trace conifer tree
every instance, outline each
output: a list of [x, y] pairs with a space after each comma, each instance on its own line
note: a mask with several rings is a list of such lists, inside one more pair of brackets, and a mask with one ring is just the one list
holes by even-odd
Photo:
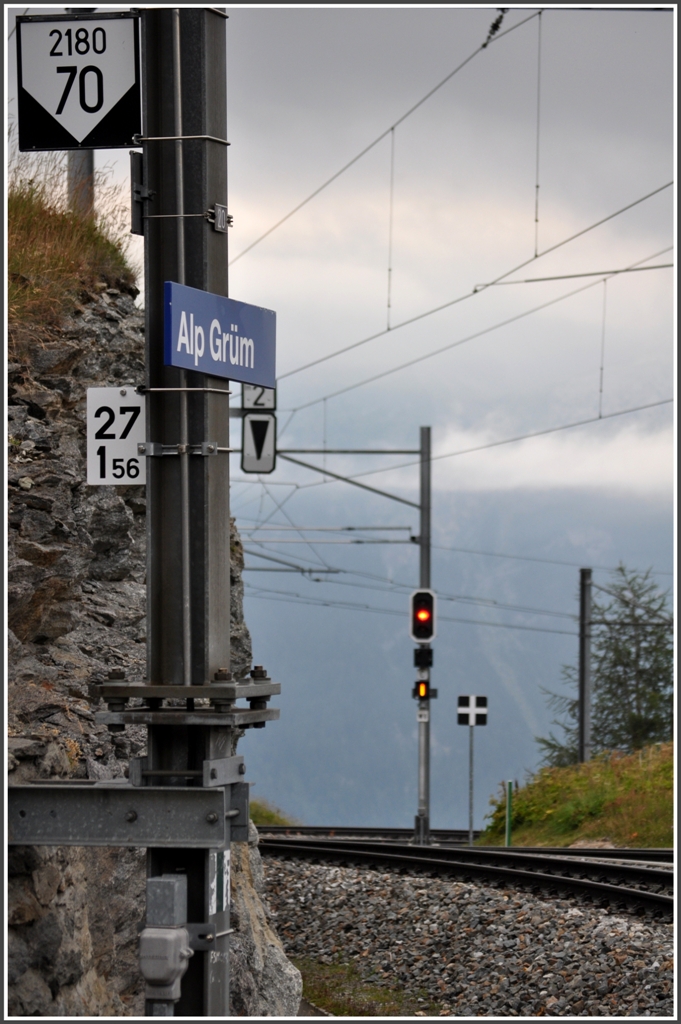
[[[673, 724], [673, 619], [668, 607], [667, 594], [660, 591], [648, 572], [630, 571], [620, 564], [608, 586], [593, 585], [604, 595], [603, 601], [595, 600], [592, 607], [592, 753], [610, 750], [630, 752], [646, 745], [671, 739]], [[572, 693], [565, 696], [546, 690], [550, 706], [559, 716], [551, 723], [564, 731], [561, 739], [550, 733], [548, 738], [538, 738], [544, 764], [558, 766], [577, 763], [578, 703], [578, 674], [574, 666], [563, 666], [562, 675]]]

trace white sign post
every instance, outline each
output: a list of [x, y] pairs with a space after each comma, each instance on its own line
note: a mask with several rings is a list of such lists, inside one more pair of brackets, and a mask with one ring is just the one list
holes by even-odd
[[146, 457], [138, 454], [138, 444], [145, 442], [146, 422], [145, 410], [146, 404], [145, 396], [137, 393], [133, 387], [104, 387], [87, 389], [87, 485], [146, 484]]
[[17, 41], [19, 104], [19, 147], [23, 151], [88, 148], [115, 148], [135, 145], [133, 136], [141, 131], [138, 17], [126, 14], [54, 16], [46, 15], [17, 18]]
[[487, 724], [488, 701], [486, 696], [465, 695], [458, 698], [458, 725], [469, 725], [469, 846], [473, 846], [473, 770], [474, 766], [473, 757], [473, 735], [475, 726], [482, 726]]

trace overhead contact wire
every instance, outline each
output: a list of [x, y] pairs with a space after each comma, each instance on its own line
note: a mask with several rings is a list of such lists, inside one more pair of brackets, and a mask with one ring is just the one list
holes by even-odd
[[291, 218], [357, 162], [410, 116], [460, 71], [491, 42], [495, 42], [511, 32], [537, 17], [537, 11], [527, 18], [498, 35], [480, 46], [391, 125], [342, 167], [289, 212], [230, 261], [230, 266], [251, 250]]
[[[620, 215], [673, 185], [672, 180], [631, 203], [539, 253], [537, 257], [531, 257], [489, 282], [475, 286], [472, 290], [457, 297], [405, 320], [391, 327], [391, 332], [407, 326], [468, 299], [501, 282], [507, 277], [540, 258], [578, 238]], [[389, 332], [383, 330], [280, 375], [277, 379], [279, 381], [313, 367], [382, 337]], [[299, 406], [296, 410], [305, 406]]]

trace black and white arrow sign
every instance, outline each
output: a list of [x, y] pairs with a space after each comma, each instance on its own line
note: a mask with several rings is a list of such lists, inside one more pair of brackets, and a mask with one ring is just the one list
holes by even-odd
[[20, 151], [57, 150], [129, 147], [135, 145], [133, 136], [141, 131], [139, 55], [139, 17], [127, 13], [121, 14], [61, 16], [49, 15], [17, 18], [17, 38], [19, 145]]
[[479, 726], [487, 724], [487, 696], [464, 695], [458, 698], [458, 725]]
[[243, 472], [267, 474], [274, 470], [276, 459], [276, 418], [274, 414], [262, 413], [247, 413], [243, 419], [243, 431], [241, 468]]

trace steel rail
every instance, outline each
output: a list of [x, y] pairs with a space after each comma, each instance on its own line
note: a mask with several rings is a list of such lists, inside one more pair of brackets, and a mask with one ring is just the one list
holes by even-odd
[[[339, 839], [270, 838], [261, 836], [260, 851], [265, 854], [347, 862], [360, 862], [365, 864], [460, 876], [464, 880], [483, 880], [558, 893], [570, 892], [588, 896], [602, 903], [632, 905], [672, 916], [674, 896], [646, 888], [633, 888], [621, 882], [636, 882], [640, 885], [660, 888], [673, 886], [673, 873], [665, 869], [628, 864], [589, 863], [580, 857], [580, 851], [569, 857], [534, 853], [502, 848], [413, 847], [405, 844], [368, 842]], [[596, 879], [584, 875], [598, 875]]]
[[[294, 838], [316, 837], [333, 839], [350, 838], [360, 840], [378, 841], [382, 839], [387, 841], [412, 840], [414, 829], [391, 827], [386, 828], [341, 826], [264, 825], [260, 827], [262, 835], [283, 836]], [[511, 847], [512, 852], [547, 854], [573, 857], [609, 859], [670, 863], [674, 863], [674, 848], [611, 848], [589, 847], [580, 848], [560, 847]], [[431, 829], [431, 837], [436, 848], [443, 843], [468, 847], [468, 829]], [[504, 847], [475, 847], [476, 851], [508, 849]], [[474, 840], [479, 837], [480, 831], [473, 831]]]

